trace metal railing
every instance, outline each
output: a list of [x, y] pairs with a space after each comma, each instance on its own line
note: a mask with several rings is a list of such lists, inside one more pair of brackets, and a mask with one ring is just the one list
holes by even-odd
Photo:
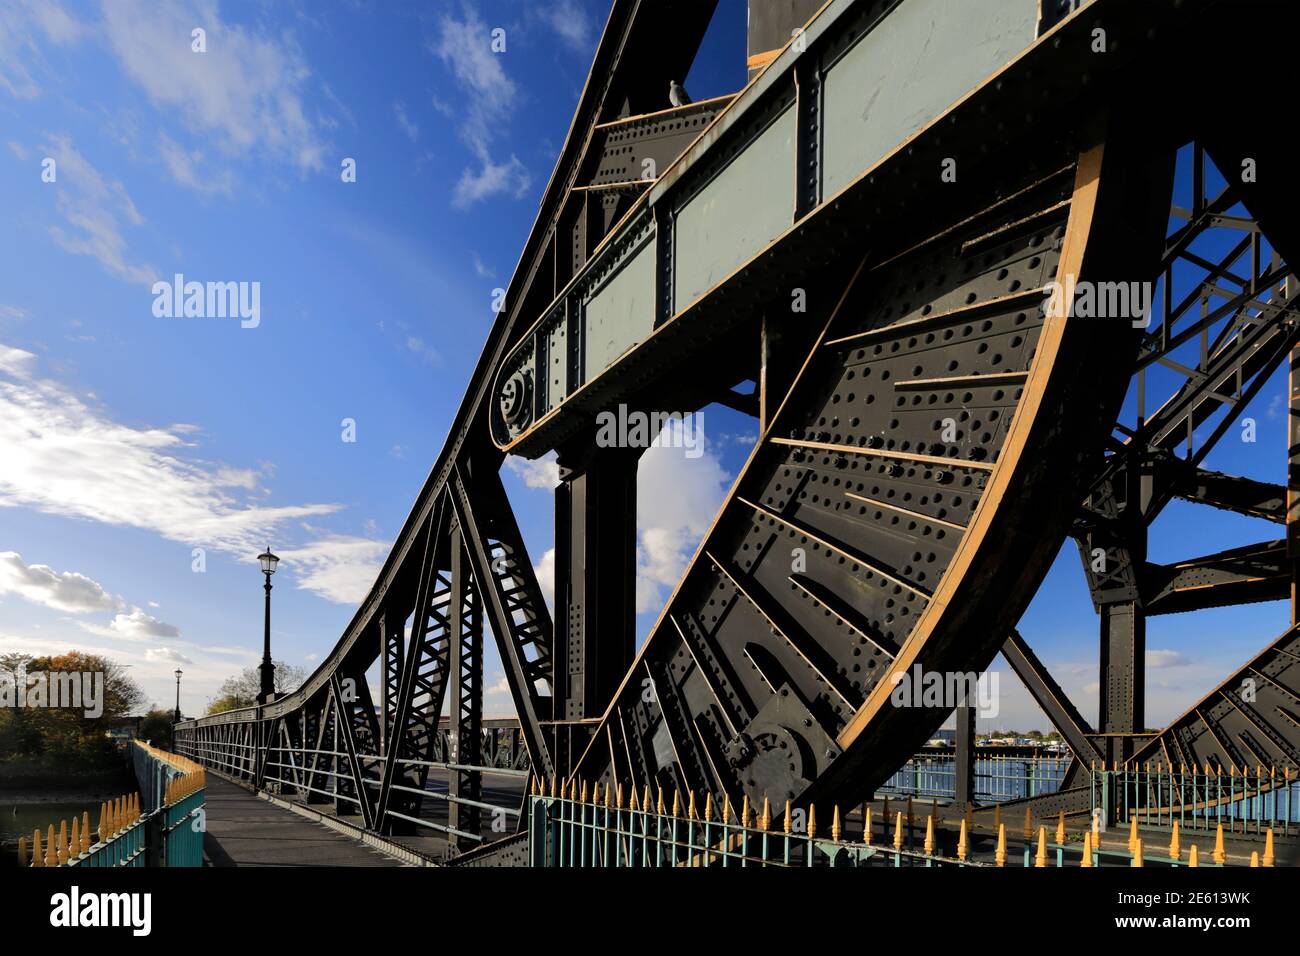
[[[1053, 793], [1059, 790], [1073, 758], [1071, 754], [983, 755], [976, 750], [975, 762], [975, 799], [982, 803], [1002, 802]], [[877, 789], [877, 793], [931, 799], [955, 799], [956, 759], [953, 754], [932, 754], [918, 753], [911, 758]]]
[[20, 866], [46, 867], [73, 866], [104, 868], [117, 867], [202, 867], [203, 849], [205, 778], [203, 768], [191, 761], [135, 740], [132, 745], [132, 761], [141, 792], [124, 796], [101, 805], [93, 844], [89, 810], [70, 824], [61, 820], [57, 832], [51, 823], [43, 844], [40, 831], [34, 830], [30, 854], [25, 836], [18, 840], [18, 858]]
[[[1184, 843], [1175, 823], [1167, 846], [1139, 835], [1137, 816], [1132, 817], [1128, 842], [1103, 843], [1099, 817], [1091, 817], [1091, 829], [1068, 831], [1065, 814], [1060, 812], [1052, 835], [1047, 825], [1035, 825], [1028, 811], [1017, 841], [998, 814], [992, 832], [979, 833], [968, 807], [964, 817], [945, 819], [933, 804], [922, 827], [915, 825], [912, 802], [891, 815], [887, 799], [882, 813], [866, 803], [854, 813], [857, 841], [848, 837], [848, 815], [832, 807], [829, 832], [819, 832], [817, 808], [785, 805], [778, 828], [768, 801], [755, 816], [746, 797], [737, 812], [728, 797], [688, 795], [684, 808], [680, 793], [653, 799], [649, 788], [626, 799], [622, 787], [599, 789], [573, 780], [560, 786], [553, 780], [548, 794], [534, 782], [528, 801], [528, 865], [543, 868], [670, 867], [930, 867], [961, 866], [1058, 868], [1067, 867], [1224, 866], [1226, 858], [1222, 825], [1215, 830], [1213, 848], [1203, 857], [1199, 845]], [[1250, 866], [1274, 866], [1274, 839], [1270, 828], [1262, 852], [1252, 851]]]
[[829, 833], [819, 834], [815, 806], [806, 810], [785, 805], [781, 828], [776, 830], [768, 801], [755, 816], [746, 797], [737, 812], [726, 795], [716, 805], [712, 794], [704, 796], [702, 810], [692, 792], [683, 808], [680, 794], [673, 793], [669, 810], [662, 790], [654, 804], [648, 786], [640, 798], [634, 791], [626, 804], [622, 787], [589, 790], [573, 781], [569, 792], [559, 794], [553, 781], [551, 796], [535, 791], [529, 796], [529, 865], [535, 867], [846, 867], [884, 866], [901, 867], [982, 866], [968, 859], [964, 843], [954, 858], [938, 853], [932, 821], [921, 848], [905, 845], [900, 815], [893, 845], [872, 845], [869, 814], [861, 843], [845, 839], [838, 807], [832, 812]]
[[1231, 768], [1226, 773], [1216, 768], [1148, 764], [1140, 766], [1095, 766], [1091, 767], [1092, 806], [1105, 808], [1113, 820], [1137, 819], [1143, 827], [1160, 827], [1207, 831], [1223, 827], [1228, 833], [1261, 836], [1270, 830], [1287, 837], [1300, 830], [1300, 775], [1289, 768]]

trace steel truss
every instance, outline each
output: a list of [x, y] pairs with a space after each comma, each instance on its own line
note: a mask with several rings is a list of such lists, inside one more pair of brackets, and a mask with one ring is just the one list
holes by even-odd
[[[662, 91], [687, 74], [715, 4], [694, 0], [616, 1], [553, 178], [450, 435], [376, 583], [332, 653], [300, 689], [271, 703], [178, 724], [181, 752], [240, 779], [318, 804], [382, 834], [440, 833], [462, 852], [491, 840], [482, 777], [489, 769], [531, 774], [537, 787], [576, 782], [727, 796], [729, 806], [862, 800], [953, 712], [952, 702], [897, 707], [890, 697], [899, 674], [982, 672], [1000, 650], [1075, 752], [1075, 767], [1053, 805], [1086, 810], [1088, 764], [1155, 760], [1209, 767], [1296, 766], [1300, 750], [1300, 641], [1293, 627], [1168, 729], [1143, 734], [1145, 616], [1295, 596], [1295, 511], [1289, 488], [1209, 471], [1203, 461], [1297, 344], [1296, 231], [1263, 101], [1228, 91], [1228, 67], [1199, 63], [1196, 82], [1180, 85], [1190, 43], [1251, 51], [1261, 85], [1279, 80], [1279, 41], [1296, 12], [1271, 0], [1050, 3], [1027, 25], [1021, 52], [951, 98], [937, 79], [933, 118], [861, 165], [827, 126], [855, 120], [837, 97], [869, 56], [878, 29], [921, 4], [833, 0], [782, 49], [768, 48], [790, 25], [751, 17], [751, 83], [739, 94], [665, 111]], [[604, 407], [692, 411], [716, 401], [756, 415], [760, 440], [640, 652], [632, 628], [637, 454], [597, 448], [591, 415]], [[1068, 536], [1077, 541], [1101, 625], [1101, 721], [1091, 728], [1014, 627]], [[1174, 498], [1287, 524], [1286, 538], [1161, 566], [1147, 560], [1148, 528]], [[556, 619], [553, 624], [499, 475], [506, 453], [537, 455], [558, 451]], [[1045, 286], [1159, 281], [1165, 290], [1154, 326], [1086, 318], [1044, 295]], [[741, 233], [697, 217], [700, 207], [770, 187], [790, 190], [790, 209]], [[504, 666], [519, 724], [508, 733], [482, 714], [483, 644], [489, 633]], [[747, 252], [702, 290], [691, 285], [693, 222]], [[1247, 154], [1276, 177], [1207, 194], [1207, 161], [1235, 171]], [[1193, 139], [1193, 198], [1168, 221], [1176, 152]], [[1159, 406], [1147, 402], [1148, 370], [1175, 370], [1183, 381]], [[970, 710], [959, 709], [958, 776], [972, 774]], [[1238, 237], [1214, 257], [1204, 241], [1218, 232]], [[936, 172], [955, 157], [960, 175], [936, 188]], [[807, 292], [807, 311], [791, 318], [791, 288]], [[502, 839], [500, 860], [518, 858], [519, 837]], [[645, 327], [619, 326], [620, 308]]]

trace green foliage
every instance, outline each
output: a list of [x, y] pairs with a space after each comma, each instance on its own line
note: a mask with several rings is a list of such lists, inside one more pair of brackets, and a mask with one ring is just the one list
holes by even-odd
[[149, 741], [155, 746], [167, 750], [172, 750], [173, 738], [173, 711], [155, 709], [148, 712], [141, 721], [137, 731], [138, 739]]
[[206, 711], [207, 715], [219, 713], [230, 710], [251, 706], [256, 702], [253, 698], [234, 694], [223, 694], [210, 701]]
[[32, 771], [55, 770], [66, 773], [115, 766], [121, 760], [106, 732], [140, 705], [144, 698], [142, 691], [121, 665], [99, 655], [70, 652], [63, 655], [40, 657], [18, 654], [0, 655], [0, 681], [17, 682], [37, 672], [93, 673], [103, 675], [104, 687], [102, 713], [96, 717], [86, 716], [84, 710], [47, 707], [0, 708], [0, 764], [8, 774], [22, 768]]
[[[221, 686], [216, 697], [210, 701], [206, 713], [211, 714], [254, 705], [260, 692], [261, 681], [259, 666], [249, 666], [238, 675], [227, 679]], [[275, 660], [274, 687], [278, 694], [288, 693], [300, 686], [307, 676], [306, 669]]]

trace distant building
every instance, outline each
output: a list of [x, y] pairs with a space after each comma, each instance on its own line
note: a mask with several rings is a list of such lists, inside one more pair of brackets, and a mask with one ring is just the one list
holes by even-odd
[[137, 737], [140, 724], [144, 716], [128, 716], [109, 726], [105, 735], [116, 742], [132, 740]]

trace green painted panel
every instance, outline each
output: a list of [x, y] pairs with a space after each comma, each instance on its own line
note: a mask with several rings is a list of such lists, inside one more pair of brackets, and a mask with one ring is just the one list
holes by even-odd
[[677, 213], [675, 227], [675, 287], [673, 312], [683, 310], [792, 225], [795, 205], [795, 163], [796, 113], [791, 106]]
[[547, 382], [547, 399], [544, 409], [549, 412], [558, 406], [567, 395], [568, 384], [566, 371], [567, 351], [567, 325], [563, 320], [556, 323], [549, 335], [547, 351], [548, 369], [538, 369], [539, 374], [545, 375]]
[[829, 197], [868, 170], [898, 145], [1027, 48], [1036, 37], [1039, 0], [906, 0], [832, 66], [824, 79], [823, 197]]
[[603, 284], [586, 302], [584, 308], [585, 349], [584, 382], [598, 375], [623, 353], [650, 333], [654, 326], [655, 245], [653, 238], [641, 246], [608, 281]]

